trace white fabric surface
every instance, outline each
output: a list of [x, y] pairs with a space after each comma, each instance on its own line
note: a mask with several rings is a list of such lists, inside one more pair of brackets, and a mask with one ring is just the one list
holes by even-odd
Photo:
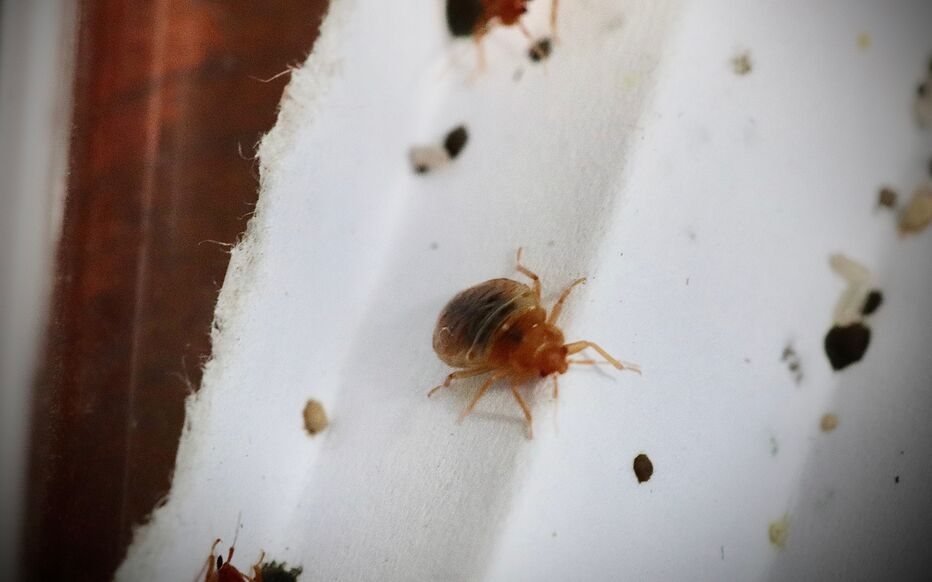
[[[292, 76], [277, 126], [261, 143], [262, 195], [245, 240], [235, 249], [217, 310], [214, 355], [189, 410], [170, 499], [137, 534], [118, 580], [188, 579], [199, 569], [215, 536], [230, 541], [240, 517], [237, 564], [245, 568], [262, 547], [269, 557], [305, 567], [302, 580], [584, 580], [864, 579], [932, 567], [928, 551], [932, 364], [929, 359], [932, 233], [900, 241], [891, 215], [873, 210], [877, 188], [886, 183], [908, 192], [924, 173], [932, 142], [911, 117], [911, 99], [930, 52], [930, 5], [919, 0], [887, 3], [563, 1], [560, 14], [561, 41], [545, 64], [531, 65], [521, 33], [501, 29], [486, 39], [487, 68], [476, 74], [472, 44], [448, 40], [441, 1], [336, 0], [309, 62]], [[426, 399], [426, 391], [449, 372], [432, 353], [430, 337], [438, 311], [455, 292], [488, 278], [513, 275], [513, 252], [524, 244], [527, 264], [542, 275], [546, 301], [578, 275], [591, 279], [573, 294], [563, 318], [568, 338], [596, 340], [619, 358], [641, 364], [644, 375], [579, 369], [562, 376], [559, 415], [545, 388], [534, 390], [535, 440], [525, 440], [520, 411], [505, 390], [491, 393], [461, 426], [455, 422], [475, 381]], [[821, 344], [843, 284], [827, 264], [834, 252], [849, 254], [871, 268], [887, 299], [873, 319], [874, 340], [863, 362], [832, 373]], [[470, 142], [453, 164], [427, 176], [412, 175], [406, 157], [411, 144], [429, 143], [460, 122], [468, 126]], [[311, 396], [325, 403], [332, 426], [312, 439], [301, 428], [301, 409]], [[791, 527], [785, 551], [769, 545], [766, 526], [787, 513]], [[790, 339], [802, 362], [804, 378], [799, 387], [779, 356]], [[655, 476], [638, 486], [630, 464], [639, 451], [651, 455]], [[546, 33], [547, 2], [533, 2], [528, 27]], [[729, 60], [742, 49], [751, 52], [752, 73], [736, 77]], [[828, 410], [838, 414], [840, 425], [831, 435], [819, 433], [818, 420]], [[857, 48], [861, 32], [871, 34], [871, 48]]]

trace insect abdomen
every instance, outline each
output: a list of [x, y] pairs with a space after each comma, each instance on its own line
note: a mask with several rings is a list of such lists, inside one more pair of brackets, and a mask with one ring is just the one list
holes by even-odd
[[537, 306], [537, 301], [530, 287], [512, 280], [502, 278], [490, 280], [465, 290], [456, 295], [441, 312], [433, 337], [433, 346], [440, 359], [452, 367], [469, 367], [487, 360], [496, 333], [504, 324]]
[[447, 0], [446, 12], [448, 28], [453, 36], [468, 36], [474, 33], [477, 25], [482, 17], [483, 13], [483, 6], [481, 0]]

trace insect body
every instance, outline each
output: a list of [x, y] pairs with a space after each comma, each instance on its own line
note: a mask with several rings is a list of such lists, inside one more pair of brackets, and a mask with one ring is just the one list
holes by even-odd
[[521, 264], [521, 248], [517, 256], [517, 270], [532, 279], [532, 287], [506, 278], [493, 279], [460, 292], [441, 311], [433, 337], [433, 348], [443, 362], [459, 370], [448, 375], [444, 382], [430, 391], [429, 396], [440, 388], [449, 386], [453, 380], [486, 374], [490, 375], [462, 414], [461, 419], [468, 415], [488, 389], [498, 380], [510, 381], [512, 394], [524, 413], [530, 438], [532, 434], [532, 413], [518, 391], [518, 386], [536, 378], [553, 377], [554, 397], [558, 395], [557, 376], [566, 372], [570, 364], [591, 365], [601, 362], [589, 359], [572, 360], [568, 357], [590, 347], [619, 370], [628, 369], [639, 372], [637, 365], [620, 363], [598, 345], [589, 341], [565, 342], [563, 333], [556, 325], [564, 303], [574, 287], [586, 281], [577, 279], [563, 291], [549, 313], [540, 305], [541, 285], [539, 277]]
[[[467, 36], [472, 35], [481, 49], [481, 39], [497, 24], [504, 26], [517, 26], [527, 38], [532, 38], [531, 34], [521, 21], [522, 16], [527, 12], [527, 5], [530, 0], [447, 0], [446, 10], [448, 27], [454, 36]], [[556, 19], [558, 0], [551, 0], [551, 13], [550, 20], [552, 35], [556, 39]], [[480, 61], [484, 58], [480, 51]], [[546, 57], [535, 52], [542, 58]]]

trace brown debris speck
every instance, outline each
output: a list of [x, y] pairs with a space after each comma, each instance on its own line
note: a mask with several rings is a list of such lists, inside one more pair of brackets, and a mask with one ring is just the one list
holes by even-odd
[[751, 72], [753, 67], [749, 53], [746, 51], [735, 56], [731, 61], [732, 68], [735, 74], [741, 76], [747, 75]]
[[530, 48], [528, 54], [529, 59], [533, 62], [539, 62], [548, 58], [552, 51], [552, 42], [550, 38], [542, 38], [534, 43]]
[[834, 324], [825, 336], [824, 349], [833, 369], [837, 371], [863, 359], [871, 339], [871, 331], [865, 323], [865, 317], [873, 313], [881, 305], [883, 297], [880, 291], [873, 287], [873, 275], [866, 267], [851, 259], [840, 254], [831, 255], [830, 264], [833, 270], [847, 281], [848, 286], [837, 302], [833, 318]]
[[793, 344], [787, 344], [782, 352], [781, 361], [786, 362], [788, 368], [793, 375], [796, 384], [799, 385], [804, 377], [800, 360], [792, 345]]
[[313, 436], [326, 429], [329, 423], [326, 413], [322, 404], [316, 400], [310, 399], [307, 403], [303, 411], [304, 425], [308, 433]]
[[788, 516], [784, 515], [780, 520], [770, 523], [768, 529], [768, 534], [770, 542], [777, 548], [782, 550], [785, 546], [788, 537], [789, 523]]
[[894, 208], [896, 205], [898, 196], [896, 192], [889, 188], [884, 188], [879, 191], [877, 205], [888, 208]]
[[459, 125], [450, 130], [445, 137], [441, 145], [417, 145], [410, 148], [408, 155], [409, 161], [413, 170], [416, 174], [426, 174], [450, 164], [464, 149], [468, 140], [468, 132], [465, 126]]
[[823, 432], [830, 432], [837, 428], [838, 424], [838, 419], [836, 415], [831, 413], [827, 413], [822, 416], [820, 423], [820, 427]]
[[448, 154], [441, 146], [432, 145], [430, 146], [414, 146], [409, 151], [409, 160], [413, 169], [416, 174], [426, 174], [450, 163], [450, 158]]
[[919, 83], [917, 89], [917, 95], [915, 105], [915, 110], [917, 121], [920, 127], [927, 128], [932, 126], [932, 88], [932, 62], [924, 80]]
[[635, 457], [633, 464], [633, 468], [639, 483], [647, 482], [651, 477], [653, 473], [653, 466], [651, 461], [646, 454], [641, 453]]
[[901, 234], [918, 233], [925, 229], [932, 221], [932, 185], [926, 183], [918, 188], [909, 202], [904, 209], [900, 217], [900, 222], [899, 229]]

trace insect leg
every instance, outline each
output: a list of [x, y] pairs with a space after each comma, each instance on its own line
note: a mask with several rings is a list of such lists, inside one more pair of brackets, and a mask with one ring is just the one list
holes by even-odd
[[477, 65], [474, 74], [475, 75], [485, 70], [486, 66], [485, 49], [484, 51], [483, 38], [489, 32], [490, 24], [486, 23], [476, 28], [473, 34], [477, 49]]
[[458, 421], [461, 422], [470, 414], [480, 399], [493, 383], [507, 374], [507, 372], [503, 371], [491, 375], [481, 387], [467, 407], [460, 416]]
[[517, 263], [516, 270], [532, 279], [533, 283], [533, 291], [538, 302], [540, 301], [541, 293], [541, 284], [539, 276], [525, 267], [521, 262], [523, 251], [523, 247], [518, 247], [516, 261]]
[[[207, 559], [205, 580], [210, 578], [215, 572], [216, 563], [215, 556], [215, 552], [217, 547], [221, 542], [221, 538], [216, 538], [211, 547], [210, 554]], [[200, 574], [205, 571], [203, 566], [201, 570], [198, 574], [198, 578], [200, 578]], [[221, 560], [222, 563], [222, 557]]]
[[564, 303], [573, 289], [575, 287], [586, 282], [586, 278], [580, 278], [573, 282], [563, 291], [551, 310], [546, 323], [553, 325], [556, 322], [561, 312]]
[[529, 440], [533, 438], [532, 417], [531, 411], [521, 395], [519, 393], [515, 384], [511, 384], [511, 391], [522, 410], [526, 419], [528, 435]]
[[523, 22], [519, 20], [516, 24], [519, 29], [528, 39], [533, 41], [534, 40], [532, 35]]
[[250, 582], [262, 582], [262, 565], [265, 558], [265, 554], [264, 550], [260, 550], [260, 555], [258, 560], [253, 566], [253, 577], [247, 579]]
[[559, 390], [557, 373], [552, 375], [553, 381], [553, 387], [552, 396], [554, 400], [557, 400], [559, 395]]
[[550, 23], [551, 27], [551, 35], [554, 42], [557, 42], [558, 37], [557, 32], [557, 16], [558, 6], [559, 0], [552, 0], [551, 7]]
[[453, 380], [472, 377], [486, 373], [495, 368], [487, 367], [478, 367], [480, 368], [475, 368], [456, 371], [448, 375], [443, 383], [431, 389], [428, 394], [429, 398], [433, 393], [442, 388], [449, 387]]
[[595, 350], [611, 364], [619, 370], [629, 369], [640, 374], [641, 372], [637, 364], [623, 363], [619, 361], [606, 352], [602, 347], [595, 343], [590, 341], [579, 341], [564, 345], [568, 351], [568, 355], [576, 354], [589, 347]]

